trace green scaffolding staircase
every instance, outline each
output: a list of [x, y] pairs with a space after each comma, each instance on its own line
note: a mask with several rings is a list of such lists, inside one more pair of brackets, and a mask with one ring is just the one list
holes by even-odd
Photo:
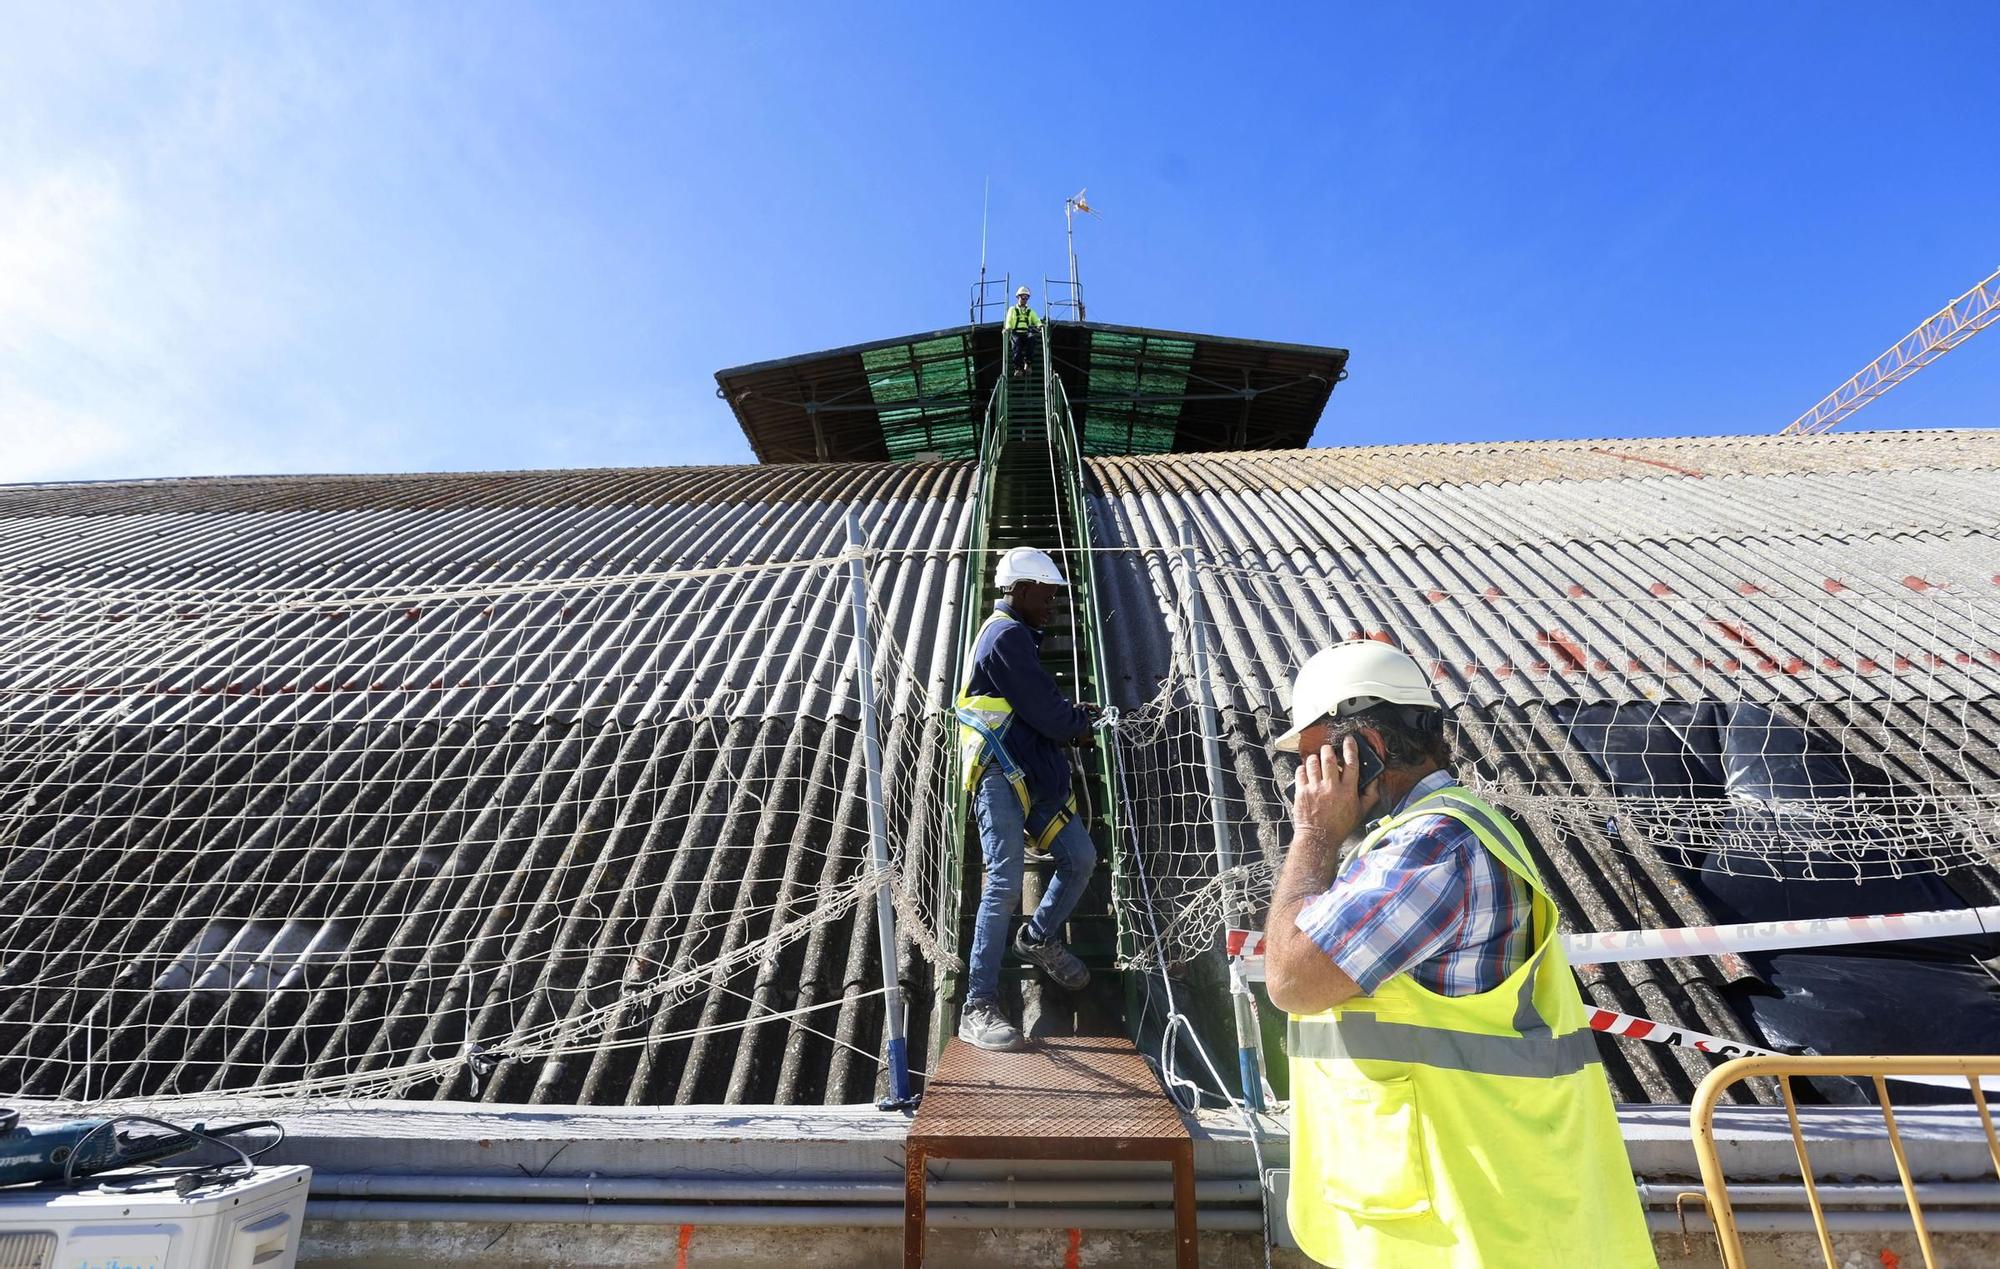
[[[1042, 339], [1032, 371], [1017, 377], [1001, 373], [984, 414], [980, 451], [981, 481], [959, 642], [960, 682], [975, 634], [998, 596], [992, 584], [994, 563], [1008, 550], [1025, 545], [1048, 552], [1071, 582], [1067, 604], [1057, 603], [1042, 641], [1042, 661], [1066, 697], [1100, 703], [1104, 662], [1082, 467], [1063, 385], [1050, 362], [1050, 338]], [[1081, 1035], [1127, 1032], [1129, 993], [1118, 964], [1125, 937], [1115, 897], [1120, 847], [1109, 746], [1098, 744], [1077, 749], [1074, 776], [1080, 811], [1098, 853], [1096, 872], [1061, 937], [1092, 968], [1093, 982], [1080, 993], [1063, 992], [1034, 973], [1009, 973], [1005, 986], [1028, 1034]], [[969, 953], [973, 923], [983, 883], [983, 866], [968, 799], [959, 797], [962, 845], [957, 883], [957, 945], [962, 960]], [[933, 1052], [953, 1033], [964, 982], [953, 978], [941, 985]], [[1029, 863], [1021, 915], [1034, 911], [1053, 869]]]

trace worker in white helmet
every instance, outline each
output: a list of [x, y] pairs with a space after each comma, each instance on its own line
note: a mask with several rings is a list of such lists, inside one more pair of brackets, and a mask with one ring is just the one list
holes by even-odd
[[1460, 784], [1450, 769], [1441, 705], [1414, 659], [1385, 643], [1357, 639], [1308, 659], [1294, 680], [1290, 724], [1275, 748], [1300, 754], [1292, 832], [1265, 930], [1269, 995], [1286, 1012], [1293, 1115], [1289, 1221], [1300, 1246], [1319, 1263], [1348, 1267], [1651, 1266], [1655, 1260], [1605, 1076], [1528, 833]]
[[1009, 358], [1013, 376], [1021, 377], [1030, 370], [1041, 326], [1040, 318], [1029, 304], [1031, 291], [1024, 285], [1017, 289], [1014, 305], [1007, 310], [1004, 326], [1009, 338]]
[[1000, 971], [1010, 928], [1022, 894], [1026, 844], [1031, 840], [1054, 859], [1056, 870], [1037, 908], [1011, 940], [1015, 953], [1063, 987], [1074, 991], [1089, 982], [1089, 968], [1062, 943], [1059, 933], [1081, 896], [1096, 862], [1094, 847], [1076, 809], [1066, 748], [1088, 733], [1099, 715], [1098, 708], [1065, 699], [1041, 662], [1040, 643], [1054, 601], [1067, 582], [1051, 557], [1038, 550], [1017, 547], [1001, 556], [994, 579], [1003, 596], [977, 635], [966, 682], [957, 706], [963, 773], [978, 829], [985, 866], [985, 883], [975, 920], [959, 1038], [987, 1050], [1020, 1048], [1023, 1039], [1000, 1003]]

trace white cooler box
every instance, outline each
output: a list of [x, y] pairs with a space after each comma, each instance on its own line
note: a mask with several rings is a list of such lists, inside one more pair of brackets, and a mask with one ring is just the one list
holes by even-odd
[[294, 1269], [312, 1169], [302, 1166], [264, 1167], [240, 1183], [181, 1198], [170, 1189], [133, 1194], [88, 1188], [66, 1191], [33, 1188], [0, 1190], [0, 1269]]

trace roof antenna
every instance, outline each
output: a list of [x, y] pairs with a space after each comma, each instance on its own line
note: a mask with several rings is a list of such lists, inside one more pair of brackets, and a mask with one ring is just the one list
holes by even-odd
[[988, 219], [990, 204], [990, 174], [986, 177], [982, 205], [982, 218], [979, 280], [975, 288], [969, 308], [969, 324], [978, 325], [985, 305], [987, 261]]

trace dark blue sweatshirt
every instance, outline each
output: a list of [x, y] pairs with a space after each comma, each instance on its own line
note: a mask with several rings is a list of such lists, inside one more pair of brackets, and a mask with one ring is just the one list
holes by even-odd
[[1008, 752], [1025, 771], [1031, 796], [1039, 803], [1062, 803], [1069, 795], [1071, 776], [1065, 743], [1089, 731], [1090, 723], [1083, 711], [1061, 695], [1053, 678], [1042, 666], [1040, 656], [1041, 631], [1023, 622], [1003, 599], [995, 608], [1016, 620], [986, 623], [976, 642], [967, 686], [971, 694], [1004, 697], [1012, 708], [1014, 720], [1002, 740]]

